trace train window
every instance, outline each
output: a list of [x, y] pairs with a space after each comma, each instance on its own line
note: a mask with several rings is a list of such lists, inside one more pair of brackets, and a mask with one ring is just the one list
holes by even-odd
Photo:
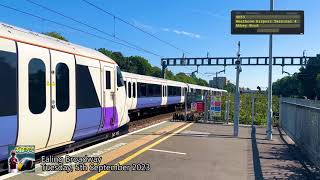
[[57, 109], [61, 112], [66, 111], [69, 107], [69, 96], [70, 98], [69, 89], [69, 69], [67, 65], [63, 63], [58, 63], [56, 67], [56, 103]]
[[125, 89], [127, 92], [127, 83], [128, 82], [124, 81]]
[[181, 87], [169, 86], [168, 87], [168, 96], [181, 96]]
[[131, 89], [131, 82], [129, 82], [128, 85], [128, 97], [131, 98], [131, 92], [132, 94]]
[[176, 87], [176, 96], [181, 96], [181, 87]]
[[168, 95], [168, 86], [165, 86], [165, 93], [167, 97]]
[[147, 96], [147, 87], [145, 83], [139, 83], [137, 84], [138, 86], [138, 97], [143, 97]]
[[44, 62], [40, 59], [33, 58], [29, 63], [28, 65], [29, 81], [29, 107], [30, 111], [34, 114], [39, 114], [43, 112], [45, 110], [46, 106], [46, 68]]
[[117, 86], [120, 87], [124, 86], [124, 83], [122, 74], [120, 69], [118, 65], [117, 67]]
[[0, 116], [5, 116], [16, 115], [17, 113], [17, 54], [12, 52], [2, 51], [0, 49], [0, 84], [2, 85], [0, 89], [0, 107], [1, 111], [0, 112]]
[[161, 85], [153, 84], [147, 84], [148, 88], [146, 89], [148, 89], [148, 93], [147, 96], [152, 97], [161, 97]]
[[153, 85], [151, 84], [147, 84], [147, 96], [152, 96], [153, 92]]
[[[81, 65], [76, 65], [76, 92], [76, 97], [77, 97], [76, 101], [77, 105], [77, 109], [91, 108], [100, 107], [100, 104], [98, 96], [96, 91], [94, 85], [92, 78], [90, 74], [89, 67]], [[97, 68], [91, 68], [96, 70], [97, 71], [101, 71]]]
[[172, 86], [168, 86], [168, 96], [172, 96], [174, 94], [172, 93], [173, 91], [172, 92], [173, 88]]
[[110, 71], [106, 71], [106, 78], [105, 76], [106, 83], [105, 81], [106, 84], [105, 89], [111, 89], [111, 72]]
[[147, 84], [147, 96], [152, 97], [150, 96], [154, 96], [154, 89], [155, 89], [153, 84]]
[[160, 97], [161, 97], [162, 91], [161, 85], [155, 85], [155, 96]]
[[133, 82], [133, 98], [136, 98], [136, 84], [137, 83]]

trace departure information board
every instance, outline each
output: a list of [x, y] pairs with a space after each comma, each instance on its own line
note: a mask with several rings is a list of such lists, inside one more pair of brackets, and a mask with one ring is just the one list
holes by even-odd
[[231, 34], [304, 34], [304, 11], [231, 11]]

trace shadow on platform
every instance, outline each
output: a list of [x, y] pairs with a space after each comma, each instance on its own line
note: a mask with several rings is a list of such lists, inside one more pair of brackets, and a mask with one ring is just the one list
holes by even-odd
[[[316, 169], [312, 163], [308, 159], [300, 150], [299, 148], [293, 145], [288, 144], [283, 137], [280, 131], [273, 134], [273, 140], [266, 142], [259, 142], [259, 139], [255, 137], [258, 136], [266, 137], [266, 134], [262, 132], [266, 129], [259, 129], [253, 128], [251, 132], [252, 154], [252, 159], [254, 167], [254, 179], [319, 179], [319, 172], [317, 171], [311, 172], [309, 169], [313, 167]], [[255, 131], [261, 131], [258, 133]]]

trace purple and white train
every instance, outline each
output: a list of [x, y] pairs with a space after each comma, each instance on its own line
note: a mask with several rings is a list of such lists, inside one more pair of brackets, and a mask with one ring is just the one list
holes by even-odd
[[0, 23], [0, 146], [0, 162], [8, 157], [8, 145], [35, 145], [37, 153], [57, 147], [68, 145], [77, 141], [115, 130], [125, 125], [129, 122], [128, 110], [133, 111], [148, 108], [179, 104], [183, 103], [186, 91], [193, 91], [224, 92], [221, 90], [199, 86], [129, 73], [123, 73], [123, 77], [118, 65], [111, 59], [97, 51], [9, 25]]

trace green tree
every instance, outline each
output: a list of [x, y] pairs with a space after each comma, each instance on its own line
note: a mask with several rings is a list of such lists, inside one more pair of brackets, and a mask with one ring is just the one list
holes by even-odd
[[158, 67], [153, 67], [152, 70], [151, 76], [155, 77], [159, 77], [160, 79], [162, 76], [162, 70]]
[[176, 74], [175, 78], [176, 80], [181, 82], [193, 84], [197, 84], [196, 80], [189, 76], [184, 73], [180, 72], [181, 73]]
[[292, 97], [299, 96], [299, 90], [300, 86], [299, 83], [298, 76], [299, 75], [295, 74], [291, 76], [282, 77], [284, 78], [278, 80], [274, 83], [273, 84], [272, 89], [273, 87], [273, 94], [278, 96], [281, 95], [285, 97]]
[[50, 32], [46, 32], [42, 34], [49, 36], [50, 36], [54, 38], [55, 38], [68, 42], [68, 40], [59, 33], [54, 31]]
[[[104, 48], [99, 48], [98, 51], [109, 57], [115, 61], [118, 64], [122, 71], [138, 74], [151, 76], [156, 77], [161, 77], [162, 75], [161, 69], [159, 67], [153, 66], [148, 62], [148, 60], [140, 56], [134, 56], [126, 57], [120, 52], [113, 52]], [[175, 76], [170, 70], [166, 70], [166, 79], [184, 82], [187, 83], [196, 84], [204, 86], [208, 86], [208, 82], [207, 81], [200, 78], [197, 78], [195, 74], [189, 76], [184, 73], [179, 73]]]
[[300, 67], [300, 72], [298, 75], [299, 80], [300, 82], [300, 86], [301, 92], [303, 96], [307, 96], [309, 99], [313, 99], [316, 97], [317, 87], [317, 79], [316, 81], [317, 76], [320, 72], [320, 67], [319, 69], [320, 63], [320, 58], [318, 57], [314, 57], [316, 58], [310, 58], [306, 66], [301, 68]]
[[230, 82], [226, 84], [223, 89], [228, 91], [230, 93], [234, 93], [235, 91], [235, 85], [232, 83]]
[[320, 94], [319, 76], [320, 70], [320, 55], [317, 55], [317, 57], [310, 58], [306, 66], [300, 68], [299, 72], [291, 76], [287, 76], [281, 79], [280, 79], [273, 83], [273, 94], [276, 95], [281, 95], [289, 97], [300, 97], [305, 96], [309, 98], [310, 99], [318, 98], [319, 100]]
[[166, 79], [172, 80], [176, 80], [176, 78], [172, 71], [168, 70], [165, 70], [165, 75]]
[[127, 59], [129, 63], [132, 68], [133, 73], [141, 74], [142, 75], [151, 75], [152, 73], [152, 67], [150, 63], [144, 58], [140, 56], [131, 56], [127, 58]]
[[113, 52], [104, 48], [101, 48], [97, 49], [98, 51], [107, 56], [116, 62], [122, 70], [127, 71], [129, 65], [128, 64], [125, 57], [123, 56], [121, 52]]

